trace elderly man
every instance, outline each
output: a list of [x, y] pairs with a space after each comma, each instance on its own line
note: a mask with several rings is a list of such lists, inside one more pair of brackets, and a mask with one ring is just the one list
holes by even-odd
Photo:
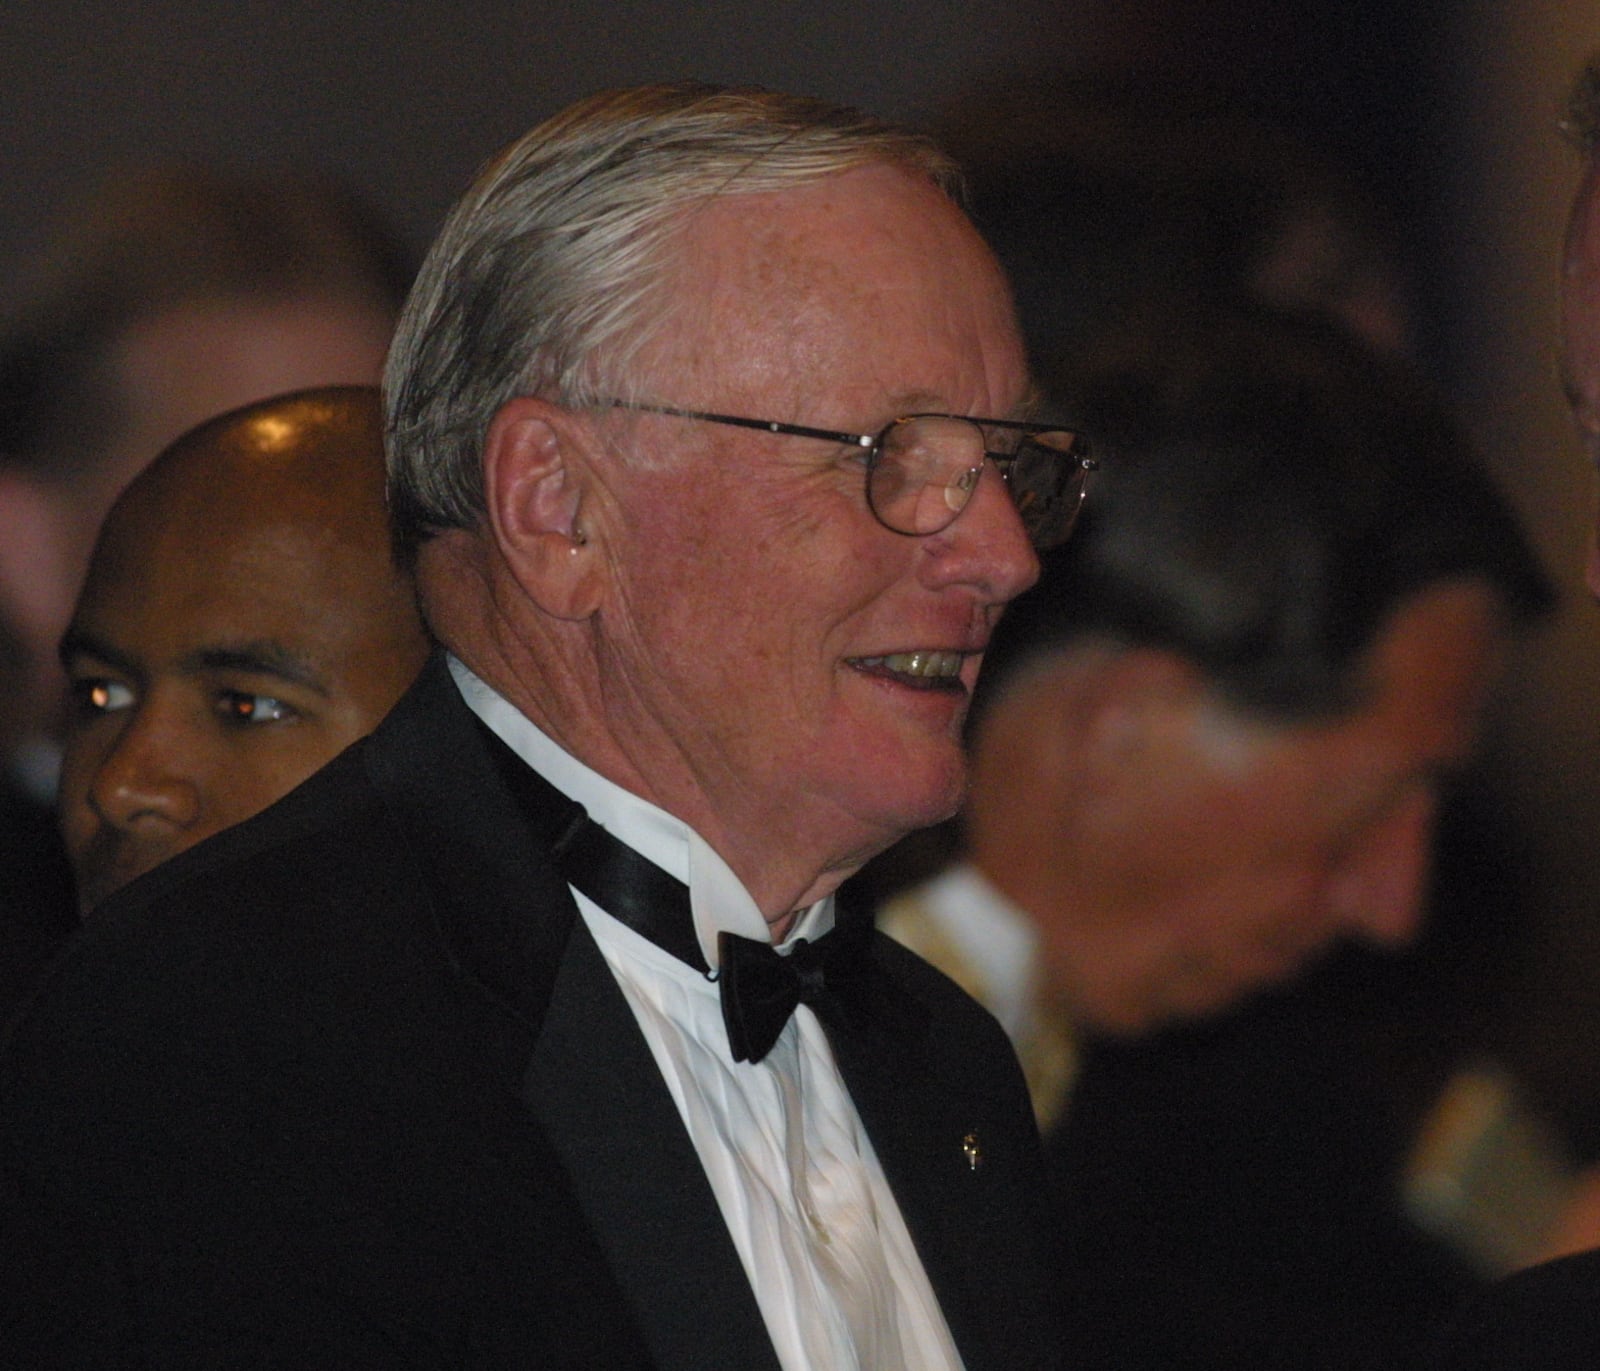
[[59, 818], [85, 915], [120, 886], [211, 834], [258, 813], [376, 725], [415, 677], [429, 651], [410, 581], [393, 562], [383, 497], [382, 409], [376, 388], [347, 387], [301, 392], [237, 410], [185, 435], [133, 481], [103, 524], [61, 653], [70, 687]]
[[[1506, 1282], [1466, 1311], [1434, 1365], [1454, 1371], [1562, 1371], [1593, 1367], [1600, 1359], [1600, 1250], [1592, 1250], [1535, 1268]], [[1569, 100], [1567, 131], [1585, 159], [1584, 174], [1573, 202], [1567, 230], [1562, 277], [1565, 389], [1587, 454], [1592, 461], [1600, 451], [1600, 57], [1595, 57], [1582, 72]], [[1600, 1186], [1595, 1186], [1586, 1223], [1573, 1225], [1582, 1235], [1582, 1247], [1592, 1247], [1600, 1233]], [[1586, 575], [1590, 591], [1600, 599], [1600, 523], [1589, 547]]]
[[1029, 386], [1001, 273], [947, 193], [949, 166], [925, 141], [849, 112], [775, 95], [673, 86], [598, 96], [535, 130], [495, 161], [454, 212], [419, 276], [390, 357], [391, 503], [441, 654], [378, 731], [280, 804], [105, 903], [88, 938], [16, 1028], [0, 1068], [7, 1249], [53, 1277], [51, 1306], [22, 1324], [48, 1365], [137, 1343], [155, 1363], [202, 1346], [222, 1363], [833, 1368], [1033, 1367], [1056, 1361], [1033, 1219], [1039, 1157], [1021, 1077], [995, 1024], [940, 976], [833, 904], [833, 889], [876, 850], [953, 809], [963, 788], [962, 720], [992, 623], [1037, 571], [1032, 547], [1066, 536], [1087, 465], [1070, 431], [1023, 421]]

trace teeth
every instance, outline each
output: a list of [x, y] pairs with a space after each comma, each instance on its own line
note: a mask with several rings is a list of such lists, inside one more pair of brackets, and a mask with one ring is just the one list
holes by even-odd
[[878, 659], [868, 659], [868, 664], [880, 664], [888, 670], [900, 674], [918, 677], [937, 678], [956, 677], [959, 673], [963, 655], [958, 652], [929, 650], [892, 654]]

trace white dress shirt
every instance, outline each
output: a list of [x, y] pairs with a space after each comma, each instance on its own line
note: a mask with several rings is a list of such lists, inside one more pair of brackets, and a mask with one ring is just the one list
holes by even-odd
[[[885, 907], [878, 926], [947, 972], [990, 1011], [1014, 1042], [1029, 1033], [1037, 991], [1038, 938], [1029, 919], [971, 864], [957, 863]], [[962, 975], [956, 975], [930, 953], [929, 944], [918, 940], [925, 930], [948, 944]]]
[[[961, 1360], [873, 1147], [840, 1076], [821, 1026], [810, 1007], [799, 1005], [769, 1054], [758, 1064], [733, 1062], [714, 981], [621, 923], [574, 889], [579, 911], [631, 1007], [703, 1165], [782, 1366], [788, 1371], [959, 1371]], [[688, 886], [696, 936], [708, 966], [718, 967], [716, 935], [724, 930], [766, 942], [771, 934], [754, 901], [722, 859], [683, 822], [602, 777], [566, 752], [453, 657], [449, 667], [470, 709], [543, 778], [586, 809], [593, 820]], [[833, 929], [831, 897], [803, 911], [781, 948]]]
[[951, 977], [995, 1016], [1013, 1044], [1024, 1072], [1040, 1130], [1046, 1132], [1061, 1119], [1080, 1065], [1075, 1030], [1063, 1006], [1045, 992], [1038, 935], [1031, 920], [973, 865], [959, 862], [917, 887], [895, 896], [878, 912], [878, 927]]

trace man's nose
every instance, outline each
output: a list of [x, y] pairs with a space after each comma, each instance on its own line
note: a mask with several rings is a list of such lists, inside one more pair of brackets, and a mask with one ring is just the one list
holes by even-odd
[[89, 802], [96, 812], [110, 826], [129, 831], [189, 828], [199, 820], [203, 807], [203, 791], [185, 743], [183, 724], [146, 705], [134, 714], [108, 753], [101, 759], [89, 786]]
[[1039, 575], [1039, 562], [1002, 475], [992, 461], [986, 461], [968, 502], [947, 528], [925, 538], [932, 555], [924, 563], [925, 574], [934, 584], [971, 584], [988, 602], [1005, 603], [1032, 585]]
[[1372, 944], [1398, 949], [1416, 937], [1423, 917], [1424, 896], [1430, 867], [1437, 798], [1430, 788], [1405, 797], [1347, 852], [1329, 887], [1329, 907], [1343, 927]]

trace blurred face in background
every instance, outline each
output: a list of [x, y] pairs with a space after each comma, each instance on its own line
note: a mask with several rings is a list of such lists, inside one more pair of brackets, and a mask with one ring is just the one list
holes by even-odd
[[1498, 669], [1505, 634], [1496, 597], [1485, 585], [1459, 581], [1421, 593], [1396, 612], [1367, 660], [1368, 689], [1354, 710], [1336, 719], [1284, 725], [1251, 720], [1219, 704], [1197, 673], [1153, 652], [1151, 668], [1126, 668], [1114, 722], [1074, 745], [1097, 749], [1087, 769], [1063, 767], [1058, 784], [1079, 790], [1050, 802], [1050, 785], [1034, 787], [1014, 764], [999, 782], [1021, 788], [1017, 825], [1037, 825], [1004, 859], [981, 866], [1036, 924], [1048, 977], [1080, 1022], [1103, 1031], [1130, 1035], [1225, 1009], [1256, 990], [1290, 979], [1343, 937], [1396, 947], [1413, 939], [1421, 920], [1439, 785], [1469, 754], [1482, 704]]

